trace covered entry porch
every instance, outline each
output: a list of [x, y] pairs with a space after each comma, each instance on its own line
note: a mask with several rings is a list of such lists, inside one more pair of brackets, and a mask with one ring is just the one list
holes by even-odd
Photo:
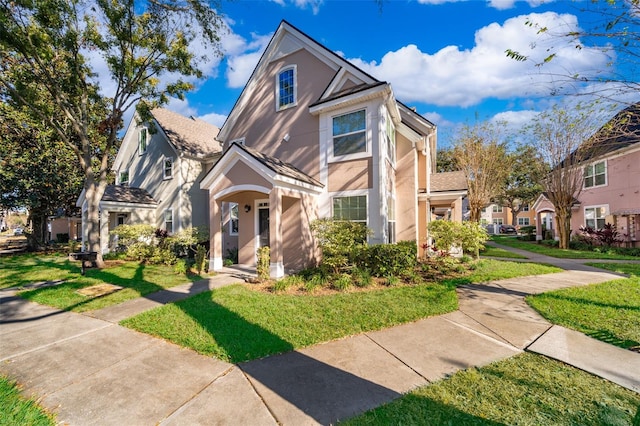
[[234, 203], [238, 205], [237, 211], [238, 263], [250, 267], [256, 267], [258, 247], [270, 246], [270, 275], [274, 278], [283, 277], [286, 272], [300, 270], [316, 262], [317, 250], [309, 224], [317, 217], [316, 197], [322, 190], [321, 184], [292, 166], [262, 154], [250, 148], [234, 144], [226, 152], [201, 183], [201, 188], [209, 191], [210, 237], [210, 264], [214, 270], [219, 271], [223, 268], [223, 254], [222, 235], [227, 230], [222, 227], [223, 203]]

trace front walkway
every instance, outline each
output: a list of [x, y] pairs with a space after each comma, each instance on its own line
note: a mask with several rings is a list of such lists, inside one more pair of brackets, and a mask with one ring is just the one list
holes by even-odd
[[[42, 405], [57, 413], [59, 422], [74, 425], [234, 424], [271, 425], [330, 424], [390, 401], [409, 391], [471, 366], [481, 366], [529, 350], [556, 358], [640, 392], [640, 354], [614, 347], [561, 327], [552, 326], [527, 306], [523, 299], [525, 295], [554, 289], [607, 281], [620, 276], [573, 262], [532, 255], [534, 261], [553, 264], [560, 260], [569, 269], [560, 273], [497, 281], [480, 285], [470, 285], [459, 288], [460, 309], [455, 312], [375, 332], [371, 332], [237, 365], [226, 363], [119, 326], [114, 321], [123, 316], [166, 301], [156, 295], [123, 304], [129, 306], [108, 308], [85, 315], [59, 311], [12, 297], [9, 291], [0, 291], [0, 373], [15, 379], [24, 386], [25, 391], [38, 397]], [[213, 288], [238, 278], [222, 273], [204, 283], [195, 283], [181, 295], [189, 295], [198, 289]]]

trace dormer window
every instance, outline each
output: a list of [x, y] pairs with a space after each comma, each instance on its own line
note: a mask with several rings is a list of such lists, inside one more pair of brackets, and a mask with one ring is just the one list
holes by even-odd
[[296, 66], [292, 65], [283, 69], [277, 74], [276, 89], [276, 109], [279, 111], [296, 105], [297, 101], [297, 85]]
[[138, 139], [139, 153], [140, 155], [146, 153], [147, 149], [148, 139], [148, 132], [147, 128], [140, 128], [138, 134]]

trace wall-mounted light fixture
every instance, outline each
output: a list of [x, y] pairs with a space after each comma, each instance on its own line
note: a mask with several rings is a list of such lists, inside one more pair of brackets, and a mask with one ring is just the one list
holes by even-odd
[[247, 213], [251, 211], [251, 206], [249, 204], [245, 204], [244, 209], [245, 212]]
[[290, 136], [288, 132], [287, 134], [285, 134], [282, 140], [284, 142], [288, 142], [290, 140]]

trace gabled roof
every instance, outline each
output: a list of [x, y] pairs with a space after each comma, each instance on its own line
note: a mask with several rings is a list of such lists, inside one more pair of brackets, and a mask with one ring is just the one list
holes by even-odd
[[246, 152], [268, 168], [278, 174], [295, 179], [296, 180], [323, 188], [325, 186], [319, 182], [290, 164], [282, 161], [277, 158], [268, 156], [252, 148], [242, 145], [237, 146]]
[[468, 190], [467, 181], [463, 171], [453, 171], [451, 172], [444, 172], [431, 174], [430, 185], [430, 192], [462, 191]]
[[201, 158], [210, 156], [221, 151], [220, 143], [215, 140], [220, 130], [215, 126], [210, 124], [202, 120], [192, 117], [187, 117], [163, 108], [156, 108], [151, 111], [152, 115], [169, 141], [178, 152], [183, 152], [188, 155]]
[[640, 102], [630, 106], [619, 112], [606, 124], [602, 127], [594, 134], [593, 139], [596, 141], [593, 146], [589, 148], [589, 152], [585, 155], [585, 160], [596, 157], [600, 157], [625, 148], [640, 142]]
[[139, 188], [120, 185], [108, 185], [106, 188], [101, 201], [122, 203], [145, 204], [157, 204], [157, 201], [153, 199], [150, 193], [143, 189]]

